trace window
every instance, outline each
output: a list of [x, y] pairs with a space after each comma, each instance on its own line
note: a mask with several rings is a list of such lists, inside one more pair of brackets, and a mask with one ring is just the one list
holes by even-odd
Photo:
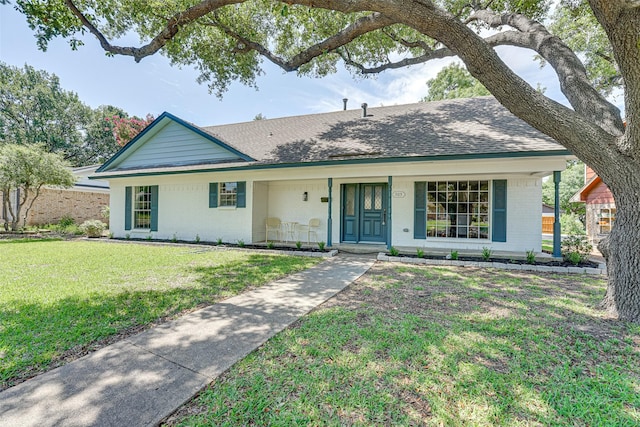
[[598, 222], [600, 230], [600, 234], [609, 234], [615, 221], [616, 212], [616, 208], [604, 208], [600, 209], [599, 218]]
[[246, 208], [246, 181], [238, 181], [236, 182], [213, 182], [209, 183], [209, 208], [228, 207]]
[[151, 186], [136, 186], [134, 189], [134, 207], [133, 212], [134, 228], [149, 229], [151, 228]]
[[426, 182], [426, 237], [442, 238], [489, 239], [489, 181], [436, 181]]
[[219, 202], [218, 206], [231, 206], [235, 207], [237, 204], [237, 182], [220, 182], [219, 185]]

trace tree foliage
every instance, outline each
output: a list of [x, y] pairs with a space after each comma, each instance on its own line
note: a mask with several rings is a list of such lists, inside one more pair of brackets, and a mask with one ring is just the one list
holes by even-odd
[[64, 187], [70, 187], [75, 183], [75, 178], [68, 165], [59, 154], [47, 152], [42, 146], [29, 146], [13, 144], [6, 144], [0, 147], [0, 190], [3, 196], [3, 212], [8, 213], [4, 219], [4, 229], [18, 230], [22, 219], [22, 226], [26, 226], [26, 221], [29, 211], [40, 194], [42, 187], [46, 185]]
[[490, 92], [462, 66], [456, 63], [454, 63], [443, 68], [434, 78], [427, 81], [429, 91], [427, 96], [423, 98], [423, 101], [433, 101], [446, 99], [463, 98], [467, 98], [490, 95]]
[[60, 153], [70, 161], [80, 156], [83, 139], [81, 129], [87, 125], [91, 116], [91, 109], [82, 103], [76, 94], [63, 89], [57, 76], [26, 65], [21, 69], [0, 63], [0, 142], [9, 141], [18, 144], [40, 144], [46, 151]]
[[126, 142], [134, 136], [153, 119], [149, 114], [145, 120], [130, 116], [122, 109], [107, 105], [93, 110], [82, 102], [76, 93], [62, 89], [58, 76], [42, 70], [37, 70], [27, 64], [22, 68], [9, 66], [0, 62], [0, 144], [39, 145], [48, 152], [59, 153], [74, 166], [82, 166], [106, 161], [112, 155]]
[[[349, 69], [364, 76], [447, 57], [459, 56], [471, 75], [515, 115], [560, 143], [593, 169], [609, 187], [617, 202], [617, 216], [614, 228], [600, 246], [608, 258], [609, 283], [603, 306], [622, 318], [640, 322], [640, 251], [636, 250], [640, 236], [637, 194], [640, 180], [640, 0], [561, 0], [559, 9], [552, 10], [553, 0], [296, 0], [278, 1], [256, 0], [175, 0], [142, 2], [135, 0], [16, 0], [17, 8], [25, 13], [42, 49], [54, 37], [65, 37], [76, 49], [79, 33], [90, 32], [109, 55], [129, 55], [137, 61], [160, 52], [177, 65], [194, 66], [200, 73], [199, 80], [219, 95], [234, 81], [255, 86], [256, 77], [263, 73], [262, 61], [269, 60], [283, 69], [305, 75], [322, 76], [335, 71], [340, 60]], [[564, 106], [532, 87], [500, 58], [494, 48], [505, 45], [528, 49], [553, 69], [570, 106]], [[603, 96], [617, 87], [624, 92], [625, 126], [619, 109]], [[141, 46], [119, 46], [113, 41], [134, 31], [144, 42]]]
[[124, 117], [116, 115], [109, 117], [105, 117], [105, 120], [112, 129], [112, 133], [118, 145], [123, 146], [125, 145], [145, 128], [154, 121], [155, 118], [149, 113], [144, 119], [135, 116], [131, 117]]
[[[566, 168], [561, 174], [561, 179], [559, 187], [559, 197], [560, 201], [559, 208], [567, 214], [572, 214], [579, 218], [584, 224], [585, 218], [585, 204], [580, 202], [571, 202], [572, 196], [576, 194], [585, 184], [584, 180], [585, 174], [584, 167], [584, 163], [577, 161], [569, 161]], [[542, 186], [543, 202], [551, 206], [555, 206], [555, 185], [553, 179], [551, 178], [544, 182]]]

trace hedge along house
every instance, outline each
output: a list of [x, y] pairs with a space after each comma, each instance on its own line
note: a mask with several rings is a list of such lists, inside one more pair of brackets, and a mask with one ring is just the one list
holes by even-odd
[[165, 112], [96, 171], [95, 178], [109, 181], [111, 192], [111, 231], [115, 237], [177, 239], [234, 242], [263, 242], [267, 239], [265, 224], [268, 217], [306, 225], [311, 218], [320, 218], [319, 237], [332, 247], [345, 243], [377, 243], [389, 246], [479, 250], [486, 246], [495, 250], [522, 251], [541, 248], [541, 177], [564, 169], [570, 152], [508, 112], [492, 96], [317, 114], [209, 127], [197, 127]]

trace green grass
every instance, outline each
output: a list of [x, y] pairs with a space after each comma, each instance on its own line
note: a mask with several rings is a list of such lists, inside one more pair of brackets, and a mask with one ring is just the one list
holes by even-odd
[[0, 240], [0, 263], [2, 270], [0, 277], [0, 376], [4, 389], [17, 379], [27, 377], [43, 370], [60, 359], [76, 355], [117, 334], [212, 303], [312, 265], [318, 261], [309, 258], [262, 255], [248, 252], [218, 251], [202, 248], [74, 241]]
[[233, 426], [247, 425], [328, 426], [358, 425], [441, 426], [565, 426], [640, 426], [640, 326], [610, 320], [593, 308], [604, 293], [604, 281], [594, 277], [515, 273], [495, 270], [392, 266], [378, 263], [370, 272], [338, 296], [268, 342], [232, 368], [169, 420], [169, 424]]
[[551, 252], [549, 253], [553, 252], [553, 241], [551, 240], [542, 240], [542, 250], [544, 251]]

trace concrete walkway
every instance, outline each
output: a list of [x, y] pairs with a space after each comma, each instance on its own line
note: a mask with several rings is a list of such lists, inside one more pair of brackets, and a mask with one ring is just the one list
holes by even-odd
[[343, 289], [369, 269], [375, 260], [369, 258], [339, 256], [307, 270], [185, 316], [114, 344], [6, 390], [0, 393], [0, 426], [145, 426], [154, 425], [173, 412], [200, 390], [239, 360], [302, 316]]

